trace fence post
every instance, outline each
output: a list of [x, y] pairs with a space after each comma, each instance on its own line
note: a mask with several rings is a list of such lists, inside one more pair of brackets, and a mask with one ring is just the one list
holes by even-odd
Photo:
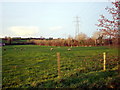
[[106, 53], [104, 51], [103, 56], [104, 61], [103, 65], [103, 69], [105, 72], [106, 68]]
[[58, 70], [58, 77], [62, 76], [61, 75], [60, 66], [60, 54], [61, 53], [57, 52], [57, 58]]

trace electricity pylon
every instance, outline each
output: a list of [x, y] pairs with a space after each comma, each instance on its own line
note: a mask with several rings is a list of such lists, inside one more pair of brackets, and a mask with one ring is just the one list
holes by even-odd
[[80, 23], [79, 18], [81, 18], [77, 16], [75, 17], [76, 21], [75, 19], [76, 24], [75, 37], [76, 39], [76, 36], [80, 35], [79, 34], [79, 21]]

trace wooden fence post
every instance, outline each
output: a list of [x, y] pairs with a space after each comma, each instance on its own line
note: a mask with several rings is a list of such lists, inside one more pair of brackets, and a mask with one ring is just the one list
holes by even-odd
[[57, 52], [57, 58], [58, 70], [58, 77], [62, 76], [61, 75], [60, 66], [60, 54], [61, 53]]
[[103, 65], [103, 69], [105, 72], [106, 68], [106, 53], [104, 51], [103, 56], [104, 61]]

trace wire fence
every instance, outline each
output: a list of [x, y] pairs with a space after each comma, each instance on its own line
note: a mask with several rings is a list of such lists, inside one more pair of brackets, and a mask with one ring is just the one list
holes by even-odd
[[[93, 55], [81, 55], [74, 53], [74, 55], [67, 52], [63, 55], [62, 52], [56, 53], [56, 51], [53, 55], [53, 57], [49, 57], [51, 56], [51, 52], [49, 55], [47, 54], [43, 57], [40, 58], [42, 59], [35, 58], [37, 59], [32, 59], [24, 61], [21, 57], [21, 59], [17, 59], [17, 62], [12, 61], [12, 59], [8, 59], [9, 60], [11, 60], [9, 65], [4, 63], [3, 67], [3, 87], [17, 87], [15, 86], [19, 85], [19, 87], [24, 87], [24, 85], [26, 85], [31, 84], [28, 86], [32, 85], [33, 81], [40, 82], [38, 83], [44, 82], [48, 80], [53, 80], [57, 78], [61, 78], [73, 76], [79, 74], [97, 71], [104, 70], [104, 71], [108, 69], [118, 68], [119, 63], [120, 65], [119, 56], [115, 55], [112, 55], [108, 53], [100, 53]], [[7, 58], [5, 59], [7, 60]], [[28, 57], [27, 59], [29, 59]], [[3, 60], [4, 62], [4, 59]]]
[[[120, 63], [119, 58], [119, 56], [110, 56], [108, 53], [107, 55], [104, 51], [104, 53], [100, 54], [96, 56], [97, 55], [89, 56], [85, 57], [87, 56], [78, 56], [78, 57], [77, 61], [76, 59], [73, 59], [69, 58], [65, 60], [64, 57], [60, 56], [57, 56], [57, 59], [59, 59], [59, 64], [60, 62], [58, 76], [60, 75], [61, 76], [67, 76], [65, 75], [70, 74], [78, 72], [83, 73], [93, 71], [98, 71], [103, 70], [105, 71], [107, 69], [112, 69], [116, 67], [118, 68], [118, 64]], [[60, 59], [61, 57], [61, 61]]]

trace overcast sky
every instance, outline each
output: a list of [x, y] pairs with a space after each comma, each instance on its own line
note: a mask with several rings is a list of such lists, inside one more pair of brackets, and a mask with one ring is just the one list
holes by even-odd
[[98, 20], [99, 19], [99, 15], [103, 14], [107, 17], [110, 18], [110, 16], [106, 10], [105, 9], [106, 6], [112, 7], [112, 6], [111, 2], [1, 2], [0, 5], [0, 9], [2, 10], [0, 13], [0, 31], [3, 33], [0, 33], [0, 37], [8, 36], [15, 37], [38, 37], [42, 36], [48, 38], [48, 37], [59, 38], [64, 38], [68, 37], [68, 35], [74, 36], [75, 34], [75, 17], [77, 16], [81, 17], [79, 18], [80, 24], [80, 32], [87, 34], [88, 36], [92, 36], [93, 32], [94, 32], [97, 30], [97, 26], [94, 25], [98, 23], [97, 19]]

